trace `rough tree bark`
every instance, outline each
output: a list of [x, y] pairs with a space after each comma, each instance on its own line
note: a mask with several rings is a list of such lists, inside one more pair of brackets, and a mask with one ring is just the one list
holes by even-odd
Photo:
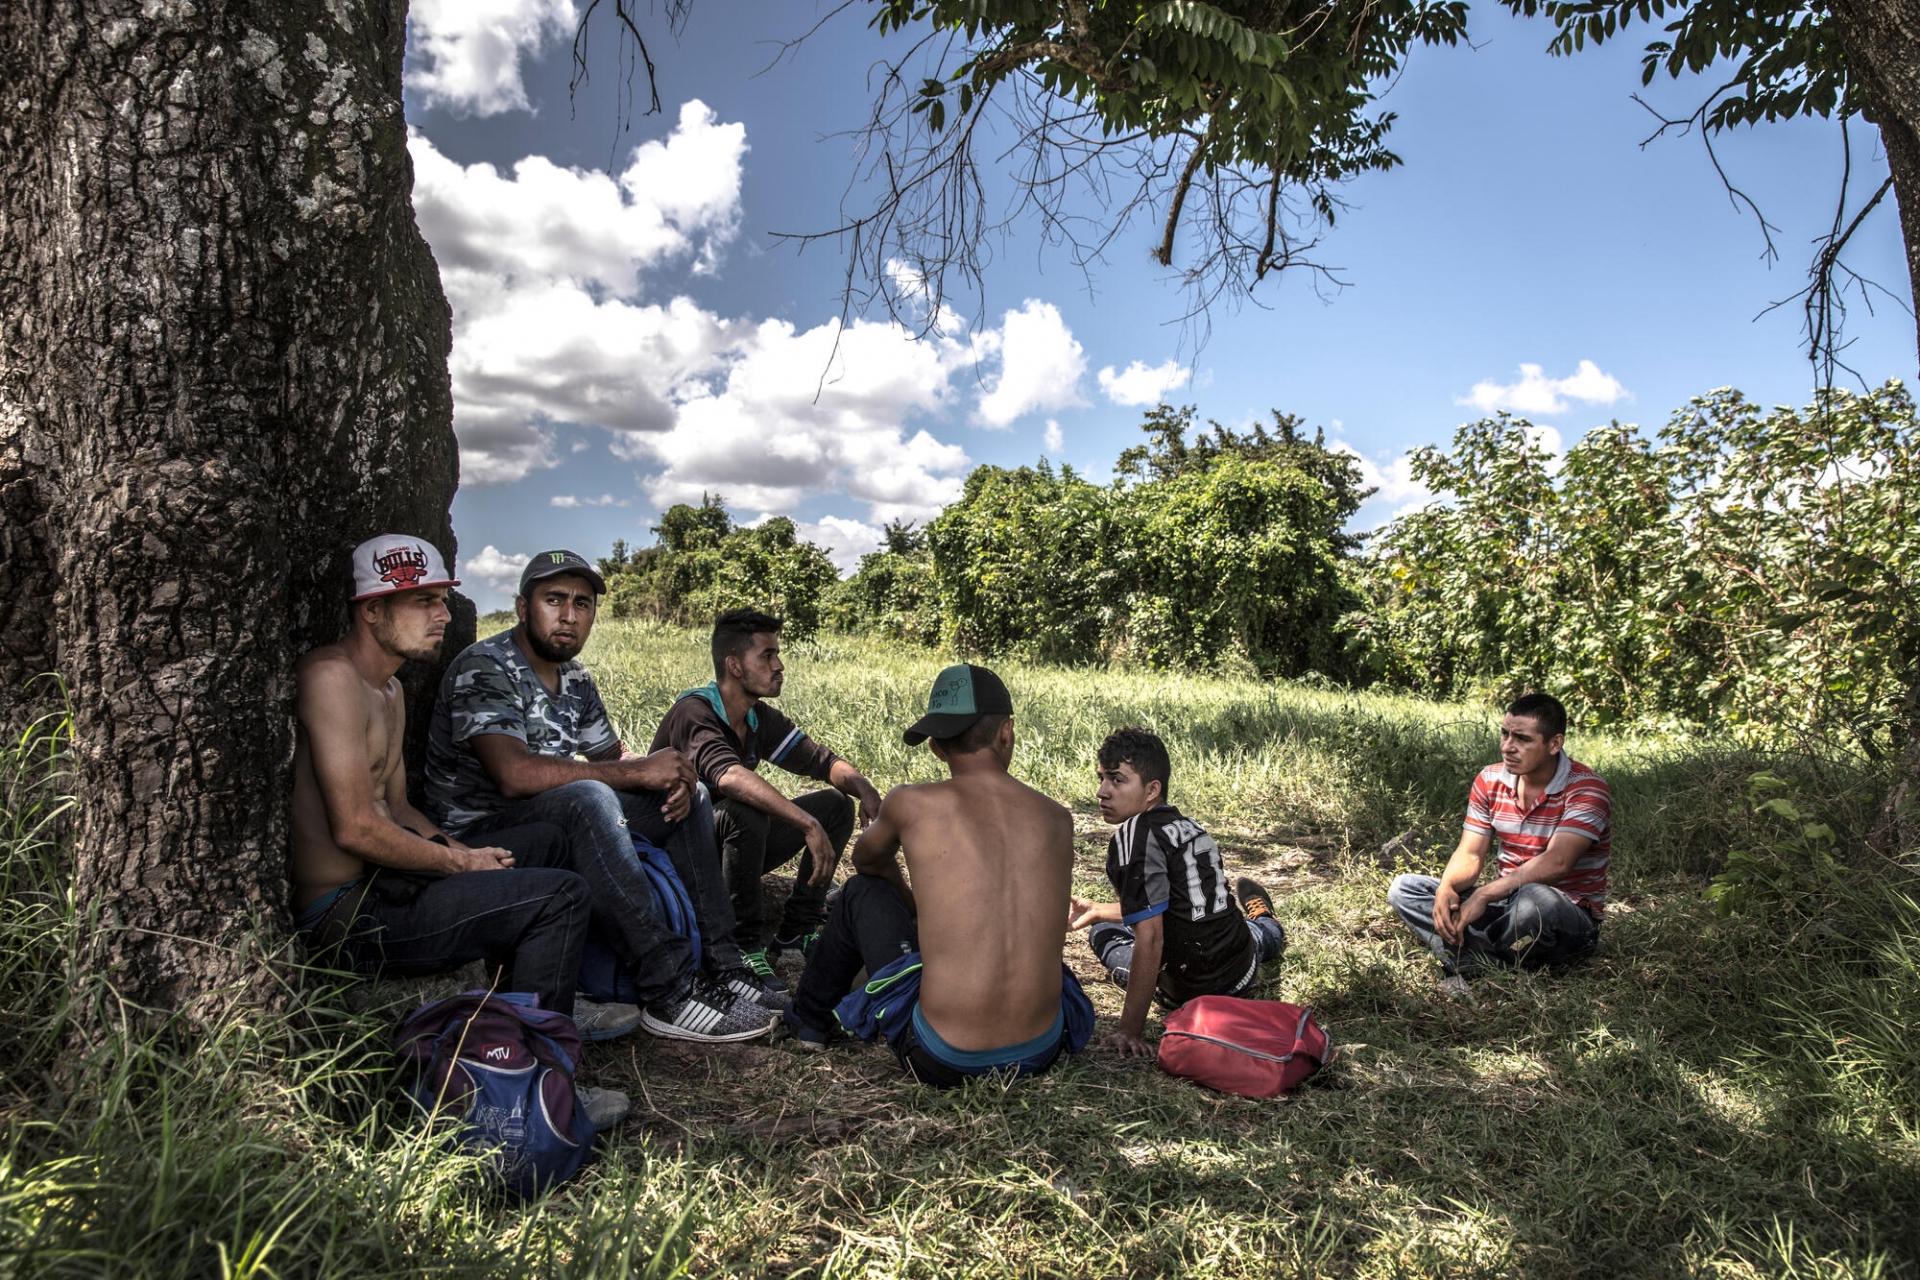
[[260, 957], [284, 912], [293, 658], [342, 624], [345, 553], [359, 538], [387, 529], [423, 534], [454, 555], [449, 507], [457, 472], [447, 365], [451, 323], [435, 265], [413, 219], [401, 95], [405, 0], [20, 0], [0, 7], [0, 581], [0, 699], [41, 669], [63, 674], [74, 714], [78, 807], [71, 834], [77, 895], [98, 918], [84, 962], [139, 1006], [203, 1017], [267, 987]]
[[[1865, 93], [1865, 116], [1878, 126], [1887, 157], [1899, 214], [1913, 300], [1920, 307], [1920, 0], [1833, 0], [1834, 27], [1846, 56], [1849, 75]], [[1920, 714], [1909, 715], [1908, 740], [1894, 785], [1887, 795], [1873, 843], [1883, 851], [1898, 854], [1920, 849]], [[1920, 330], [1916, 331], [1916, 353], [1920, 355]]]

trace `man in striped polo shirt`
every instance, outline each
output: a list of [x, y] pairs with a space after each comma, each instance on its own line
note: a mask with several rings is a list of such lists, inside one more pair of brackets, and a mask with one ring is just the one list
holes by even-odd
[[[1489, 959], [1530, 969], [1577, 959], [1595, 947], [1608, 890], [1611, 798], [1607, 782], [1563, 751], [1567, 715], [1562, 704], [1548, 694], [1523, 695], [1508, 707], [1500, 731], [1502, 762], [1482, 769], [1472, 784], [1462, 838], [1440, 877], [1408, 874], [1396, 877], [1388, 893], [1389, 904], [1436, 957], [1450, 981], [1477, 973]], [[1490, 845], [1497, 845], [1497, 876], [1478, 885]]]

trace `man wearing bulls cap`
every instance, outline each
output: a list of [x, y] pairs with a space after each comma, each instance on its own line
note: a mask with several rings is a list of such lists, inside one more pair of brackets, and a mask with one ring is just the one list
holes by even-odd
[[[450, 837], [408, 802], [402, 758], [405, 704], [396, 674], [404, 661], [436, 656], [449, 619], [446, 590], [456, 584], [433, 545], [408, 535], [382, 535], [355, 547], [350, 627], [344, 639], [308, 652], [296, 666], [298, 705], [289, 869], [297, 928], [315, 952], [366, 973], [431, 974], [480, 958], [505, 967], [504, 988], [536, 994], [543, 1007], [572, 1015], [588, 1039], [630, 1032], [641, 1022], [632, 1005], [577, 1003], [574, 994], [588, 919], [587, 885], [567, 869], [565, 834], [550, 822], [499, 828], [472, 846]], [[619, 1122], [628, 1100], [612, 1091], [580, 1091], [598, 1129]]]

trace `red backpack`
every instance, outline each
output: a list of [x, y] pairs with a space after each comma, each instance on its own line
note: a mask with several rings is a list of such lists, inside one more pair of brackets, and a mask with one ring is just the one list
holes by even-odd
[[1306, 1007], [1290, 1003], [1207, 994], [1193, 999], [1166, 1016], [1164, 1033], [1159, 1043], [1158, 1061], [1162, 1070], [1216, 1090], [1257, 1098], [1275, 1097], [1288, 1092], [1321, 1067], [1333, 1055], [1329, 1038]]

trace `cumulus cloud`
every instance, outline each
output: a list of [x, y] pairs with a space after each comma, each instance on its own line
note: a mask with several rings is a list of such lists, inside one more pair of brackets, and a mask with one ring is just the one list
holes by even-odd
[[582, 497], [575, 495], [554, 495], [549, 500], [549, 505], [554, 508], [565, 509], [616, 507], [626, 507], [630, 505], [628, 500], [615, 498], [610, 494], [603, 494], [598, 497]]
[[647, 485], [649, 496], [660, 505], [696, 500], [702, 492], [722, 492], [735, 507], [788, 510], [814, 492], [838, 491], [868, 504], [872, 520], [927, 517], [958, 496], [967, 454], [921, 430], [909, 434], [899, 423], [915, 414], [935, 410], [950, 397], [950, 375], [965, 354], [959, 344], [916, 340], [898, 325], [858, 321], [842, 329], [837, 319], [804, 331], [783, 320], [765, 320], [744, 339], [722, 382], [689, 394], [678, 406], [675, 425], [667, 432], [615, 440], [615, 453], [627, 458], [652, 458], [666, 465]]
[[979, 337], [974, 348], [982, 355], [998, 354], [999, 370], [990, 378], [976, 410], [979, 421], [990, 428], [1003, 429], [1031, 411], [1064, 409], [1085, 404], [1078, 385], [1086, 367], [1084, 351], [1055, 306], [1037, 299], [1027, 299], [1021, 308], [1005, 312], [1001, 327]]
[[661, 304], [635, 301], [643, 268], [669, 260], [711, 261], [737, 231], [741, 165], [746, 149], [744, 127], [720, 122], [702, 103], [688, 102], [668, 138], [639, 146], [619, 180], [526, 157], [505, 174], [489, 164], [459, 166], [418, 133], [408, 141], [416, 172], [414, 210], [435, 253], [454, 315], [452, 373], [464, 481], [471, 484], [507, 483], [557, 463], [554, 423], [588, 424], [624, 434], [666, 430], [686, 383], [720, 369], [733, 341], [733, 325], [681, 297]]
[[1063, 448], [1064, 438], [1062, 429], [1058, 421], [1050, 418], [1045, 425], [1043, 441], [1044, 448], [1051, 453], [1057, 453]]
[[1571, 403], [1610, 405], [1630, 396], [1625, 387], [1614, 377], [1605, 373], [1591, 360], [1581, 359], [1572, 375], [1562, 378], [1547, 378], [1541, 365], [1524, 363], [1519, 366], [1520, 380], [1503, 385], [1486, 379], [1475, 384], [1467, 395], [1457, 399], [1455, 403], [1489, 413], [1503, 410], [1519, 414], [1551, 415], [1566, 412]]
[[570, 34], [577, 19], [571, 0], [413, 0], [409, 10], [410, 48], [405, 82], [428, 107], [445, 107], [462, 114], [485, 116], [530, 108], [522, 77], [521, 54], [538, 54], [550, 41]]
[[1369, 456], [1345, 440], [1335, 440], [1329, 446], [1333, 451], [1346, 454], [1355, 460], [1360, 470], [1363, 486], [1376, 490], [1369, 502], [1385, 504], [1396, 512], [1424, 504], [1432, 495], [1426, 486], [1412, 474], [1412, 456], [1405, 452], [1382, 459]]
[[797, 523], [796, 528], [801, 539], [822, 547], [844, 578], [853, 572], [862, 556], [880, 549], [885, 537], [883, 529], [873, 524], [828, 514], [817, 521]]
[[486, 162], [463, 166], [443, 155], [425, 135], [415, 132], [408, 143], [415, 170], [414, 212], [442, 270], [472, 270], [513, 281], [564, 279], [629, 295], [638, 291], [640, 270], [667, 259], [691, 255], [709, 264], [738, 231], [742, 163], [747, 149], [744, 125], [719, 121], [710, 108], [695, 99], [684, 104], [670, 136], [637, 146], [617, 179], [602, 172], [562, 167], [539, 155], [524, 157], [505, 172]]
[[[963, 400], [955, 378], [986, 369], [990, 380], [978, 402], [979, 421], [1002, 428], [1027, 413], [1079, 404], [1085, 354], [1054, 306], [1030, 299], [985, 333], [967, 335], [958, 324], [937, 323], [921, 338], [909, 324], [829, 319], [817, 324], [719, 315], [686, 296], [651, 296], [662, 267], [712, 268], [737, 234], [745, 131], [692, 101], [667, 138], [639, 146], [618, 177], [556, 165], [536, 155], [504, 167], [458, 164], [420, 133], [411, 137], [417, 218], [435, 252], [455, 318], [451, 373], [464, 483], [511, 484], [583, 447], [582, 432], [603, 433], [615, 458], [640, 465], [642, 492], [661, 506], [718, 492], [737, 511], [789, 511], [826, 493], [865, 504], [864, 522], [833, 534], [849, 553], [866, 531], [892, 519], [924, 520], [958, 497], [969, 455], [916, 424], [914, 419], [951, 413]], [[562, 494], [549, 500], [560, 510], [606, 505], [611, 495]], [[925, 302], [925, 282], [895, 263], [896, 284]]]
[[1170, 359], [1157, 366], [1148, 366], [1139, 360], [1132, 360], [1123, 371], [1118, 372], [1111, 366], [1103, 367], [1096, 375], [1103, 392], [1112, 403], [1123, 406], [1150, 406], [1163, 402], [1169, 393], [1187, 384], [1191, 370]]
[[530, 559], [528, 554], [507, 555], [491, 544], [486, 544], [479, 554], [469, 557], [464, 563], [464, 577], [468, 582], [483, 585], [493, 593], [511, 595], [517, 590], [519, 577]]

